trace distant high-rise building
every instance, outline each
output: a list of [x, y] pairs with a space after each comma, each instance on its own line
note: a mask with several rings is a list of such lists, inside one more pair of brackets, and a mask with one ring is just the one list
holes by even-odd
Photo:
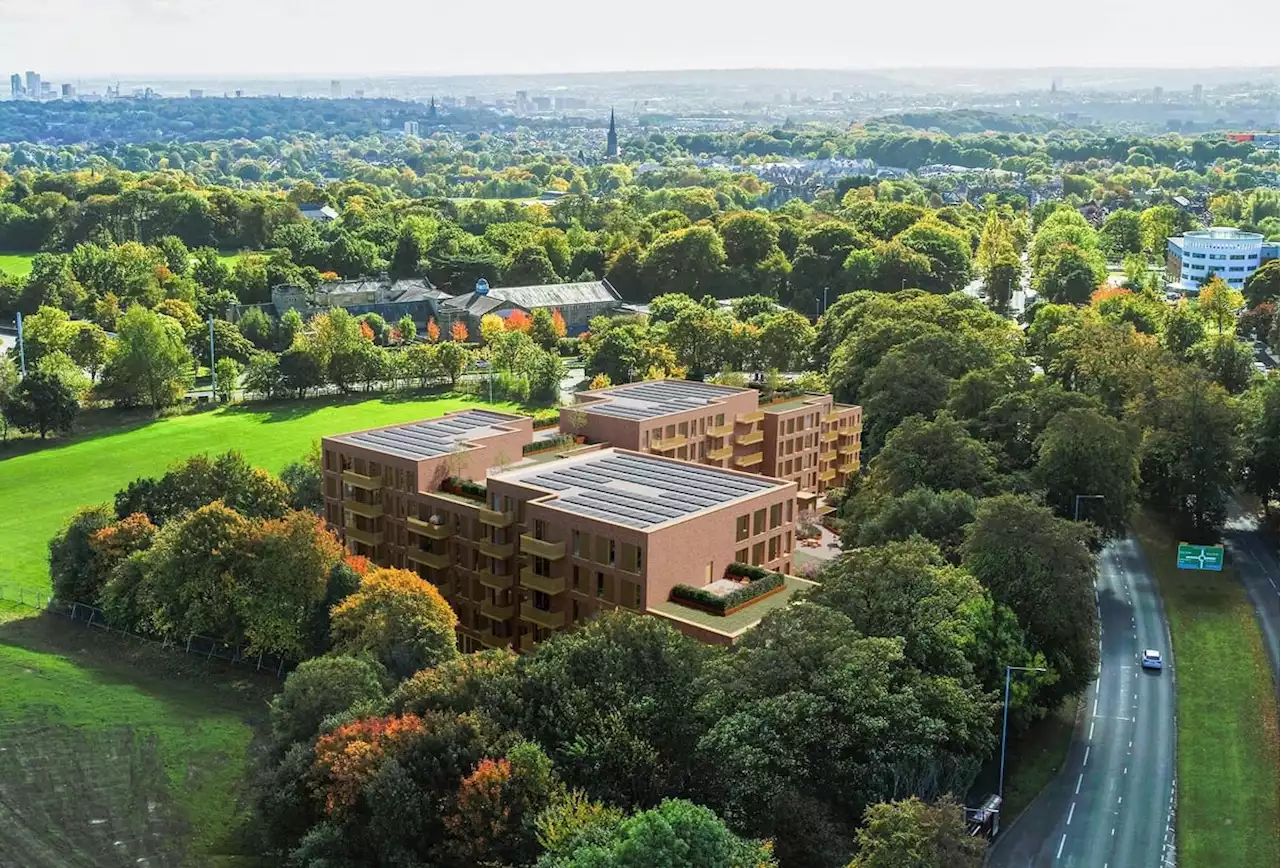
[[204, 94], [203, 89], [196, 89], [194, 88], [189, 90], [189, 98], [194, 99], [199, 99], [203, 98]]
[[33, 71], [28, 70], [25, 74], [26, 78], [26, 93], [31, 98], [38, 99], [41, 92], [41, 78], [39, 74]]
[[358, 100], [363, 99], [365, 95], [365, 91], [362, 89], [357, 89], [353, 91], [353, 98]]
[[1192, 93], [1193, 103], [1199, 104], [1203, 102], [1203, 86], [1200, 84], [1193, 85]]
[[1155, 86], [1152, 94], [1154, 103], [1162, 103], [1164, 96], [1163, 86]]
[[330, 99], [340, 99], [342, 95], [342, 86], [340, 80], [331, 80], [330, 85]]
[[516, 92], [516, 109], [517, 113], [526, 113], [529, 109], [529, 101], [527, 91], [521, 90]]
[[50, 99], [54, 97], [56, 92], [55, 87], [52, 83], [45, 81], [40, 81], [40, 99]]
[[10, 78], [11, 98], [16, 99], [20, 98], [25, 95], [25, 89], [23, 85], [23, 80], [21, 74], [13, 73]]
[[474, 96], [465, 96], [465, 106], [468, 108], [476, 108], [479, 106], [479, 102], [478, 97]]
[[616, 126], [616, 121], [613, 109], [611, 109], [609, 129], [607, 134], [606, 153], [606, 157], [611, 158], [616, 158], [619, 154], [619, 147]]
[[418, 121], [404, 121], [404, 134], [407, 136], [418, 136], [420, 132], [420, 126]]
[[61, 99], [73, 99], [76, 94], [75, 87], [68, 83], [61, 84]]

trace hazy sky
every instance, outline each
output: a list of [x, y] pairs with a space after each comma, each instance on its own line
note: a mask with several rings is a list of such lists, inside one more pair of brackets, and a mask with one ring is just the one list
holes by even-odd
[[[359, 75], [420, 75], [758, 67], [865, 68], [936, 66], [1003, 67], [1086, 66], [1241, 66], [1280, 63], [1280, 54], [1265, 22], [1274, 19], [1273, 4], [1250, 0], [1215, 5], [1187, 0], [1073, 0], [1049, 3], [1044, 0], [917, 0], [913, 2], [810, 0], [801, 3], [709, 0], [643, 0], [629, 3], [606, 0], [470, 0], [466, 2], [405, 2], [401, 0], [0, 0], [0, 68], [5, 72], [38, 69], [51, 79], [93, 76], [353, 77]], [[1225, 24], [1207, 22], [1221, 12]]]

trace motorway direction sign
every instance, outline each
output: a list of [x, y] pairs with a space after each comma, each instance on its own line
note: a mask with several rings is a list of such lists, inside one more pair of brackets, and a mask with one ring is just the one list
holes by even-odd
[[1178, 569], [1195, 570], [1222, 571], [1224, 561], [1224, 546], [1209, 546], [1180, 543], [1178, 547], [1177, 558], [1177, 565]]

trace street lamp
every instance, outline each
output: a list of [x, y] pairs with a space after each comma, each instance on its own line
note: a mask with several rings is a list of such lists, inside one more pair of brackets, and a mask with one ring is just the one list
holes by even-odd
[[1081, 494], [1076, 494], [1074, 502], [1074, 520], [1078, 522], [1080, 519], [1080, 506], [1082, 500], [1101, 500], [1105, 501], [1105, 496], [1100, 494], [1087, 495]]
[[1001, 746], [1000, 773], [998, 794], [1003, 800], [1003, 790], [1007, 735], [1007, 726], [1011, 675], [1012, 671], [1038, 672], [1042, 673], [1048, 671], [1044, 668], [1032, 667], [1006, 666], [1003, 718]]

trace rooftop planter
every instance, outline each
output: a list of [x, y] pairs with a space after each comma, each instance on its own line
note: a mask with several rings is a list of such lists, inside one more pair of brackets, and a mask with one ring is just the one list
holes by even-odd
[[724, 577], [749, 580], [738, 588], [727, 593], [716, 593], [704, 587], [696, 587], [684, 584], [676, 585], [671, 592], [671, 600], [719, 616], [730, 615], [762, 598], [783, 590], [785, 586], [785, 577], [780, 573], [766, 570], [760, 567], [733, 562], [726, 569]]
[[487, 490], [486, 486], [473, 481], [456, 477], [448, 477], [441, 483], [440, 490], [447, 493], [485, 503], [487, 499]]
[[559, 448], [576, 443], [574, 436], [563, 434], [557, 436], [537, 441], [530, 442], [522, 447], [522, 454], [528, 455]]

